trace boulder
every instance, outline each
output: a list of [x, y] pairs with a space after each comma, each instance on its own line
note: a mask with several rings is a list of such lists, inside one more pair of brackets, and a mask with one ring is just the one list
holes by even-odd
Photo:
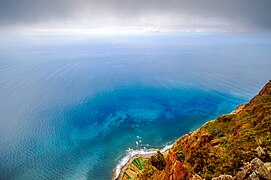
[[271, 171], [271, 162], [267, 162], [263, 164], [267, 167], [267, 168], [270, 173]]
[[202, 179], [199, 175], [195, 174], [197, 175], [193, 175], [192, 180], [202, 180]]
[[260, 146], [259, 145], [256, 149], [257, 154], [260, 159], [265, 159], [266, 155], [267, 155], [263, 148]]
[[250, 164], [251, 164], [252, 169], [253, 171], [257, 171], [258, 170], [260, 166], [264, 165], [264, 164], [260, 159], [256, 157], [256, 158], [253, 159]]
[[269, 180], [271, 180], [271, 170], [270, 172], [271, 167], [271, 163], [266, 163], [262, 162], [259, 158], [254, 158], [251, 162], [251, 164], [252, 170], [262, 178]]
[[211, 179], [214, 180], [234, 180], [234, 178], [230, 175], [220, 175], [219, 177], [213, 178]]
[[245, 163], [244, 167], [241, 168], [241, 172], [240, 170], [236, 175], [236, 179], [238, 180], [242, 180], [246, 178], [252, 171], [251, 164], [249, 163]]
[[161, 170], [165, 169], [166, 165], [166, 163], [165, 159], [163, 155], [160, 151], [157, 151], [157, 153], [151, 156], [150, 159], [152, 166], [156, 167], [159, 171], [163, 171]]
[[258, 175], [259, 173], [260, 177], [264, 178], [268, 180], [271, 180], [271, 175], [270, 166], [269, 168], [265, 162], [264, 164], [260, 166], [258, 170]]
[[250, 180], [260, 180], [259, 176], [254, 172], [250, 174], [249, 177]]

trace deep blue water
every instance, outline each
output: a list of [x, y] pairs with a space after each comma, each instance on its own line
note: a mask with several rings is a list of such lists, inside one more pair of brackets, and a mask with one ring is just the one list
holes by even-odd
[[229, 113], [239, 104], [247, 101], [256, 94], [271, 77], [271, 34], [246, 34], [242, 35], [218, 34], [144, 34], [146, 35], [116, 36], [0, 36], [0, 179], [110, 179], [116, 164], [124, 155], [129, 148], [133, 149], [148, 148], [161, 148], [171, 143], [183, 134], [195, 129], [204, 123], [224, 113]]

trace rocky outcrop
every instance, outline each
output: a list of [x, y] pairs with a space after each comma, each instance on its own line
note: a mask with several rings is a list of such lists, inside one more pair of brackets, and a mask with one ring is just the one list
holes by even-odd
[[213, 178], [211, 179], [214, 180], [234, 180], [234, 178], [230, 175], [220, 175], [219, 177]]
[[136, 162], [141, 162], [142, 169], [136, 168], [132, 162], [124, 167], [119, 179], [138, 179], [185, 180], [198, 180], [202, 179], [211, 180], [226, 180], [231, 179], [244, 180], [251, 179], [255, 180], [259, 179], [271, 180], [271, 116], [271, 81], [248, 103], [237, 107], [235, 111], [227, 115], [223, 115], [214, 120], [207, 123], [195, 131], [185, 135], [176, 141], [171, 149], [163, 154], [166, 163], [164, 168], [156, 168], [149, 158], [138, 158]]
[[158, 152], [150, 157], [150, 161], [152, 165], [153, 166], [155, 167], [160, 171], [164, 169], [165, 169], [166, 165], [166, 163], [165, 159], [163, 155], [160, 151], [156, 151]]
[[[241, 168], [241, 172], [240, 170], [236, 175], [236, 179], [238, 180], [242, 180], [246, 178], [247, 178], [248, 175], [252, 173], [252, 168], [250, 163], [246, 163], [245, 162], [244, 167]], [[252, 176], [254, 177], [254, 173]]]
[[260, 159], [257, 157], [250, 162], [251, 163], [246, 163], [242, 170], [237, 173], [236, 178], [238, 180], [243, 180], [248, 178], [251, 179], [262, 179], [271, 180], [271, 162], [267, 162], [265, 163]]

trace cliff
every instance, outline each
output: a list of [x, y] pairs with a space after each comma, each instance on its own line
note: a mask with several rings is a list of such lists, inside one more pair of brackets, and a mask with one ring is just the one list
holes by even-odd
[[218, 117], [218, 118], [205, 124], [195, 131], [187, 134], [178, 139], [174, 144], [173, 147], [163, 154], [158, 152], [150, 158], [140, 157], [135, 158], [124, 166], [118, 179], [161, 179], [166, 180], [199, 179], [261, 179], [266, 179], [271, 180], [271, 99], [271, 80], [263, 88], [249, 103], [238, 106], [232, 113]]

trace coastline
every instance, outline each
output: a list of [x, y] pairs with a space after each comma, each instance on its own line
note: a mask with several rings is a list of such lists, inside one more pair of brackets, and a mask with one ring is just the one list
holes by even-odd
[[251, 179], [260, 179], [271, 180], [271, 134], [270, 130], [271, 124], [271, 79], [249, 102], [238, 106], [231, 113], [222, 115], [213, 120], [207, 122], [194, 131], [184, 135], [178, 139], [168, 151], [160, 153], [159, 152], [149, 158], [145, 158], [140, 155], [132, 158], [121, 168], [121, 172], [116, 178], [125, 180], [130, 179], [190, 179], [203, 180], [201, 179], [216, 180], [224, 179], [233, 180], [238, 179], [242, 180]]
[[[150, 148], [138, 149], [139, 150], [128, 149], [125, 156], [121, 159], [118, 161], [117, 165], [113, 171], [113, 175], [112, 178], [113, 180], [117, 180], [120, 176], [124, 169], [126, 167], [130, 164], [137, 158], [149, 158], [153, 155], [158, 151], [159, 151], [164, 154], [167, 151], [171, 149], [178, 139], [171, 143], [173, 144], [167, 145], [161, 149]], [[233, 115], [238, 113], [249, 103], [242, 103], [244, 104], [239, 104], [235, 109], [231, 111], [228, 115]], [[200, 127], [189, 133], [194, 133], [200, 130], [201, 127], [204, 126], [209, 123], [217, 121], [216, 120], [217, 119], [211, 120], [210, 120], [205, 123]]]
[[126, 153], [123, 158], [120, 159], [117, 164], [113, 171], [112, 179], [115, 180], [120, 176], [120, 174], [126, 166], [127, 165], [131, 163], [132, 163], [133, 160], [139, 157], [144, 158], [148, 158], [150, 157], [158, 151], [164, 153], [170, 149], [173, 145], [175, 143], [168, 145], [167, 144], [164, 148], [160, 149], [151, 148], [137, 149], [139, 150], [128, 149]]

